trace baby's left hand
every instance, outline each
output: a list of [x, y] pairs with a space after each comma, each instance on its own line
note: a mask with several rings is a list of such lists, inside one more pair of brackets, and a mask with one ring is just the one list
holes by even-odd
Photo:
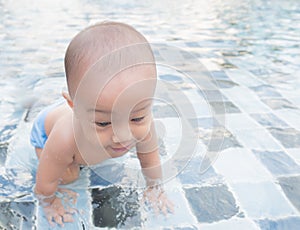
[[165, 215], [167, 215], [168, 212], [174, 213], [174, 206], [173, 202], [169, 200], [165, 192], [162, 187], [158, 186], [152, 186], [154, 187], [149, 187], [144, 191], [143, 198], [143, 203], [148, 203], [157, 215], [158, 214], [161, 212]]

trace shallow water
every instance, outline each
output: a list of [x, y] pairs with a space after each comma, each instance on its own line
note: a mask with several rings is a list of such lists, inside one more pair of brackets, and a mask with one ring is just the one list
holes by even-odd
[[[39, 110], [57, 99], [65, 85], [63, 66], [64, 52], [71, 38], [83, 28], [95, 22], [105, 20], [116, 20], [130, 24], [145, 35], [150, 43], [170, 45], [181, 51], [180, 59], [162, 51], [157, 53], [157, 62], [173, 64], [168, 68], [160, 67], [160, 79], [170, 83], [172, 87], [167, 88], [166, 99], [173, 86], [180, 89], [194, 107], [195, 116], [187, 117], [190, 124], [195, 127], [199, 140], [197, 151], [181, 174], [169, 181], [168, 192], [178, 205], [175, 214], [168, 218], [150, 216], [146, 219], [140, 216], [128, 223], [128, 227], [135, 226], [171, 228], [203, 229], [295, 229], [299, 226], [300, 172], [300, 92], [300, 2], [295, 0], [211, 1], [126, 1], [122, 4], [117, 1], [53, 1], [49, 2], [27, 1], [0, 1], [0, 168], [0, 197], [1, 201], [0, 228], [12, 229], [40, 227], [43, 222], [35, 217], [38, 212], [31, 190], [34, 183], [35, 159], [25, 159], [32, 152], [27, 137], [33, 119]], [[178, 130], [178, 113], [164, 103], [157, 103], [154, 113], [167, 130], [161, 148], [162, 158], [167, 161], [178, 148], [181, 137]], [[99, 181], [89, 174], [89, 187], [97, 190]], [[91, 221], [86, 219], [91, 213], [81, 215], [85, 223]], [[182, 71], [193, 77], [193, 82], [183, 75]], [[175, 165], [179, 170], [182, 163], [178, 158]], [[129, 163], [136, 162], [135, 157], [127, 159]], [[93, 201], [83, 198], [80, 204]], [[77, 224], [77, 229], [83, 229], [82, 224]], [[93, 202], [98, 202], [94, 195]], [[176, 73], [173, 68], [181, 70]]]

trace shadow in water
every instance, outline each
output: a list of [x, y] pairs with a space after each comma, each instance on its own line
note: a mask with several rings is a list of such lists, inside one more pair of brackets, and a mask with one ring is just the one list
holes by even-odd
[[119, 227], [123, 226], [130, 227], [130, 226], [135, 227], [141, 226], [140, 205], [139, 206], [138, 194], [136, 191], [127, 189], [126, 190], [118, 186], [114, 186], [101, 189], [98, 188], [91, 191], [92, 196], [93, 214], [93, 221], [95, 226], [100, 227]]

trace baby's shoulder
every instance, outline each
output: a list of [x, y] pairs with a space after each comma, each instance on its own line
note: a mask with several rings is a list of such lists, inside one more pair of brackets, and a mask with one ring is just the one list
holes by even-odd
[[72, 120], [67, 118], [68, 117], [61, 117], [63, 118], [57, 120], [55, 124], [54, 124], [48, 137], [47, 143], [48, 141], [50, 146], [52, 146], [58, 150], [62, 151], [73, 152], [76, 147], [76, 143], [74, 139], [74, 131], [72, 124]]
[[[58, 123], [62, 123], [59, 121], [62, 119], [70, 119], [71, 121], [72, 115], [72, 111], [65, 103], [57, 107], [48, 113], [46, 117], [44, 127], [45, 125], [45, 131], [47, 135], [48, 137], [52, 131], [52, 130]], [[63, 124], [59, 124], [62, 125], [62, 129], [65, 125]]]
[[70, 142], [73, 142], [74, 138], [74, 131], [72, 121], [72, 119], [65, 116], [62, 117], [55, 122], [57, 123], [54, 124], [50, 133], [50, 136], [56, 136], [57, 138], [58, 139], [64, 142], [68, 142], [70, 145]]

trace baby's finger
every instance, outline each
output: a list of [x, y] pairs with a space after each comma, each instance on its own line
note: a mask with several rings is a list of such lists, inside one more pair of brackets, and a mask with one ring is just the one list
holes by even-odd
[[150, 208], [151, 208], [153, 201], [152, 203], [151, 197], [147, 196], [149, 195], [144, 194], [141, 201], [142, 203], [143, 204], [149, 207]]
[[71, 197], [72, 199], [72, 203], [75, 204], [76, 204], [78, 195], [74, 196], [76, 197]]
[[152, 206], [154, 210], [155, 215], [159, 215], [160, 209], [158, 206], [159, 205], [153, 202], [152, 205]]
[[64, 188], [58, 188], [58, 191], [61, 193], [65, 194], [69, 196], [72, 192], [71, 190]]
[[79, 194], [70, 190], [65, 193], [69, 196], [70, 200], [71, 198], [73, 202], [71, 203], [75, 204], [77, 201], [77, 197], [78, 199]]
[[54, 218], [55, 222], [61, 226], [62, 227], [64, 227], [63, 220], [62, 221], [62, 216], [58, 215], [55, 215]]
[[78, 212], [78, 210], [74, 208], [68, 207], [66, 211], [66, 212], [70, 214], [74, 214]]
[[165, 202], [164, 201], [161, 207], [161, 212], [166, 216], [168, 212], [167, 207]]
[[65, 190], [65, 191], [67, 194], [69, 196], [73, 198], [74, 197], [75, 199], [78, 195], [79, 194], [75, 192], [70, 190]]
[[169, 212], [174, 213], [175, 211], [175, 206], [173, 202], [169, 200], [167, 200], [166, 205], [168, 208]]
[[72, 215], [70, 214], [64, 214], [63, 217], [63, 221], [66, 222], [73, 222], [74, 221]]
[[53, 216], [50, 215], [48, 216], [47, 217], [48, 222], [52, 228], [53, 226], [54, 228], [55, 224], [52, 220]]
[[146, 204], [147, 201], [144, 195], [141, 200], [141, 204]]
[[65, 193], [66, 189], [62, 188], [57, 188], [57, 191], [61, 193]]
[[63, 216], [65, 213], [66, 212], [63, 206], [59, 207], [57, 210], [57, 214], [61, 216]]

